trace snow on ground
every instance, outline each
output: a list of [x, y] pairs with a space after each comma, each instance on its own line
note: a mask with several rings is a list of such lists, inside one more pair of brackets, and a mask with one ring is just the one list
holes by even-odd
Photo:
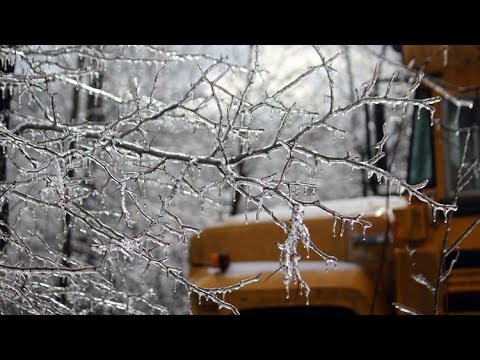
[[[374, 215], [378, 216], [385, 213], [386, 207], [386, 197], [382, 196], [370, 196], [364, 197], [332, 200], [322, 202], [323, 205], [343, 215], [354, 216], [362, 213], [366, 216], [370, 216]], [[305, 209], [305, 215], [304, 219], [321, 218], [332, 218], [332, 216], [323, 210], [318, 208], [309, 207]], [[391, 209], [399, 209], [404, 208], [408, 205], [408, 201], [403, 197], [391, 196], [389, 205]], [[245, 223], [245, 214], [241, 213], [231, 217], [218, 224], [218, 226], [228, 225], [240, 223]], [[291, 212], [290, 208], [281, 207], [272, 209], [272, 210], [277, 217], [283, 220], [290, 220]], [[271, 221], [269, 215], [262, 211], [259, 218], [259, 222], [267, 222]], [[256, 211], [252, 211], [247, 213], [248, 220], [255, 221], [256, 216]]]
[[[229, 277], [252, 276], [260, 273], [269, 274], [278, 270], [280, 265], [278, 261], [254, 261], [250, 262], [236, 262], [232, 263], [224, 275], [225, 276]], [[328, 270], [333, 270], [333, 266], [323, 261], [301, 261], [299, 264], [300, 271], [306, 271], [319, 270], [323, 271]], [[360, 268], [359, 265], [348, 262], [338, 262], [335, 269], [338, 270], [355, 270]], [[209, 272], [213, 274], [217, 273], [219, 269], [213, 268], [209, 268]]]

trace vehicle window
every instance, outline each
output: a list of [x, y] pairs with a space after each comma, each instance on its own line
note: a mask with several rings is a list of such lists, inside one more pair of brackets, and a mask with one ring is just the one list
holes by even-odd
[[[434, 185], [433, 156], [433, 151], [432, 132], [430, 114], [427, 110], [423, 109], [415, 108], [412, 121], [412, 130], [409, 161], [408, 172], [408, 182], [411, 184], [421, 183], [427, 179], [429, 180], [427, 187]], [[416, 93], [416, 98], [426, 98], [431, 96], [431, 91], [427, 89], [423, 89], [419, 88]]]
[[[444, 100], [442, 111], [443, 116], [442, 127], [444, 145], [445, 169], [447, 192], [448, 196], [454, 196], [457, 184], [457, 176], [461, 162], [466, 140], [470, 131], [470, 137], [468, 142], [465, 161], [469, 164], [476, 159], [480, 159], [480, 105], [477, 97], [472, 108], [464, 107], [459, 108], [454, 104]], [[478, 195], [480, 192], [480, 178], [477, 166], [472, 173], [471, 181], [463, 189], [460, 195]]]

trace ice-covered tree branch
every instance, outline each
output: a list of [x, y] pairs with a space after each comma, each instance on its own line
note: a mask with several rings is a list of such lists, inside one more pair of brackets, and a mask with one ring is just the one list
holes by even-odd
[[[333, 144], [336, 135], [348, 135], [340, 120], [365, 107], [380, 104], [394, 108], [414, 107], [427, 110], [433, 119], [434, 105], [441, 98], [413, 99], [410, 95], [420, 83], [414, 83], [406, 93], [398, 91], [392, 75], [385, 94], [374, 94], [372, 90], [379, 77], [378, 69], [352, 102], [340, 102], [336, 65], [342, 54], [329, 55], [319, 46], [308, 47], [314, 53], [313, 62], [286, 78], [262, 69], [262, 47], [254, 46], [247, 64], [214, 54], [173, 50], [158, 46], [0, 46], [0, 63], [15, 64], [15, 73], [0, 72], [0, 92], [12, 94], [11, 121], [9, 127], [0, 125], [0, 144], [9, 163], [9, 178], [0, 185], [0, 203], [7, 199], [11, 208], [8, 226], [12, 231], [1, 234], [7, 245], [0, 257], [0, 288], [8, 288], [0, 297], [7, 308], [16, 307], [32, 313], [77, 313], [100, 312], [137, 313], [166, 312], [154, 287], [161, 279], [182, 285], [187, 297], [191, 294], [238, 314], [236, 307], [225, 300], [225, 295], [257, 281], [259, 277], [255, 276], [222, 288], [203, 288], [188, 281], [174, 252], [175, 247], [186, 250], [190, 236], [201, 236], [205, 210], [222, 208], [238, 194], [246, 200], [246, 212], [250, 206], [257, 210], [256, 221], [263, 210], [285, 232], [285, 238], [277, 240], [287, 293], [291, 281], [297, 281], [307, 296], [310, 288], [300, 274], [298, 248], [302, 246], [333, 265], [337, 260], [314, 244], [304, 220], [304, 209], [311, 207], [323, 210], [334, 219], [333, 235], [339, 220], [341, 237], [347, 224], [359, 226], [364, 234], [371, 225], [361, 214], [347, 215], [326, 206], [316, 191], [319, 185], [316, 178], [323, 165], [335, 165], [377, 176], [377, 180], [428, 203], [434, 213], [456, 211], [456, 205], [438, 203], [420, 191], [427, 183], [410, 184], [376, 164], [385, 154], [387, 127], [372, 156], [363, 160], [356, 154], [339, 146], [335, 155], [321, 138], [327, 133]], [[298, 94], [308, 80], [326, 80], [325, 97], [315, 95], [308, 106]], [[269, 170], [269, 174], [238, 174], [238, 167], [248, 164]], [[91, 121], [92, 105], [101, 98], [102, 120]], [[274, 208], [279, 205], [290, 208], [290, 219], [279, 218]], [[70, 237], [72, 251], [65, 250], [67, 232]], [[61, 277], [68, 277], [69, 281], [58, 283]]]

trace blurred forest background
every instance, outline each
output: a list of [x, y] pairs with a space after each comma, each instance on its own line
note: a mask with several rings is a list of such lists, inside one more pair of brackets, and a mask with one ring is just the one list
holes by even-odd
[[[334, 81], [335, 107], [343, 107], [355, 102], [360, 91], [377, 76], [372, 94], [383, 94], [391, 86], [390, 94], [401, 96], [410, 88], [405, 78], [391, 76], [397, 70], [382, 57], [401, 64], [401, 54], [391, 46], [320, 46], [325, 58], [332, 59], [329, 72], [333, 80], [322, 70], [318, 55], [312, 46], [195, 45], [163, 46], [1, 46], [0, 54], [3, 125], [1, 129], [3, 151], [2, 164], [2, 233], [0, 262], [6, 266], [0, 270], [0, 313], [188, 314], [189, 287], [176, 284], [187, 269], [188, 237], [230, 215], [257, 208], [226, 186], [204, 194], [197, 190], [218, 180], [214, 170], [204, 164], [195, 163], [195, 157], [210, 155], [216, 146], [217, 129], [211, 119], [237, 112], [239, 129], [221, 152], [233, 156], [264, 145], [277, 131], [287, 108], [293, 111], [283, 134], [288, 134], [328, 112], [331, 98], [329, 81]], [[391, 137], [387, 145], [387, 155], [380, 164], [402, 179], [406, 178], [407, 148], [412, 108], [406, 107], [364, 105], [337, 117], [323, 130], [309, 133], [305, 139], [329, 156], [342, 156], [346, 153], [368, 160], [374, 153], [372, 146], [382, 138], [384, 121]], [[313, 181], [317, 188], [304, 188], [305, 194], [323, 200], [363, 196], [387, 191], [364, 172], [345, 166], [317, 165], [315, 174], [299, 172], [297, 182]], [[284, 155], [277, 153], [243, 162], [235, 169], [237, 173], [261, 179], [269, 176], [284, 165]], [[163, 162], [149, 157], [150, 148], [193, 157], [189, 167], [184, 160]], [[240, 108], [235, 101], [243, 97], [253, 106]], [[166, 111], [169, 106], [180, 102], [182, 106]], [[280, 202], [271, 198], [271, 207]], [[102, 267], [101, 275], [96, 267], [100, 262]]]

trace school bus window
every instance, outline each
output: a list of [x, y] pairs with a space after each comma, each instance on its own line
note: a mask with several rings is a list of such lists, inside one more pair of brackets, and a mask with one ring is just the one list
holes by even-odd
[[[443, 140], [445, 145], [445, 170], [447, 193], [450, 196], [454, 196], [457, 184], [457, 176], [461, 163], [466, 141], [468, 139], [465, 163], [470, 164], [477, 159], [480, 160], [480, 105], [477, 97], [472, 108], [464, 107], [459, 108], [454, 104], [444, 100], [442, 114], [444, 114], [442, 125]], [[470, 182], [461, 190], [461, 195], [478, 195], [480, 192], [480, 179], [478, 171], [478, 166], [472, 172]]]
[[[433, 157], [433, 146], [432, 139], [431, 120], [429, 111], [424, 109], [415, 108], [414, 111], [412, 125], [412, 133], [410, 149], [408, 180], [409, 184], [415, 184], [420, 183], [428, 179], [428, 186], [434, 186]], [[432, 93], [428, 90], [418, 88], [416, 97], [421, 98], [429, 97]]]

